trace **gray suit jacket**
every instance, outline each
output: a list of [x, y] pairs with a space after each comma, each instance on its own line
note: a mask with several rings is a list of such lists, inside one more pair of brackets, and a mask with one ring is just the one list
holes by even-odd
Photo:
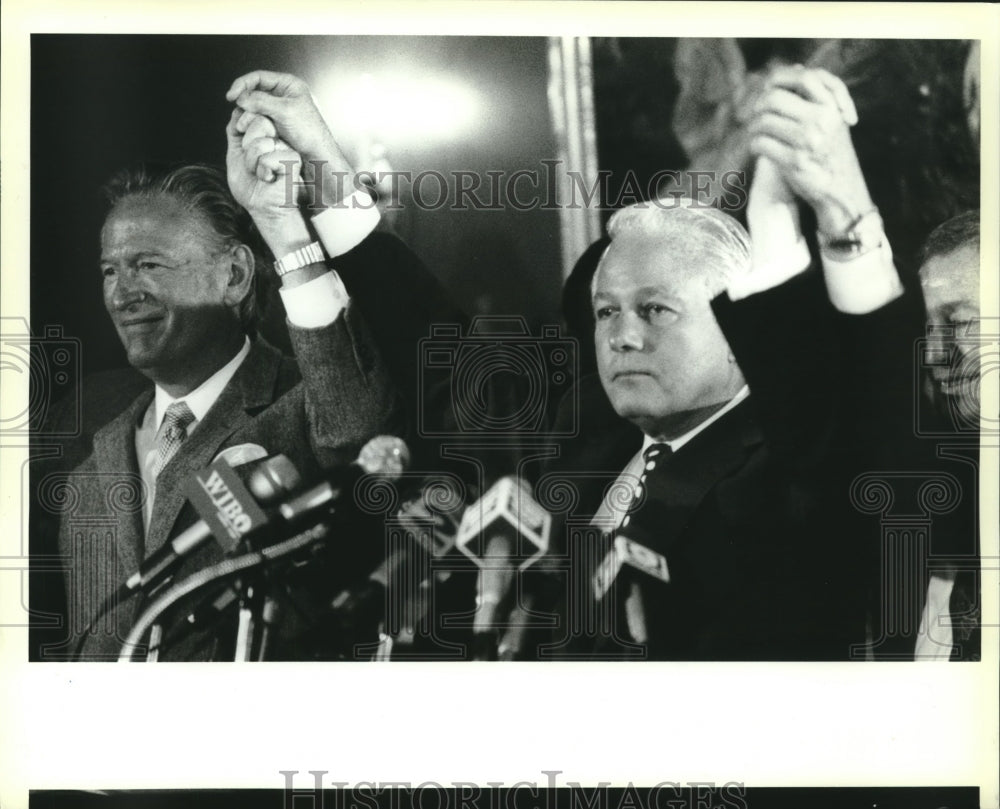
[[[42, 659], [69, 658], [82, 639], [81, 660], [114, 659], [143, 603], [135, 597], [112, 611], [94, 627], [88, 628], [100, 604], [138, 569], [141, 561], [198, 518], [184, 495], [184, 484], [192, 473], [205, 467], [226, 447], [253, 442], [271, 453], [285, 453], [306, 478], [333, 464], [350, 462], [369, 438], [398, 427], [396, 395], [357, 308], [350, 304], [333, 325], [322, 329], [302, 330], [289, 326], [298, 366], [260, 338], [253, 341], [251, 352], [203, 420], [160, 473], [148, 535], [143, 536], [142, 511], [146, 496], [134, 449], [135, 430], [154, 394], [151, 385], [122, 410], [101, 415], [102, 426], [91, 437], [81, 436], [85, 446], [63, 456], [82, 460], [71, 468], [49, 472], [38, 482], [40, 516], [56, 517], [58, 551], [68, 567], [66, 586], [68, 629], [66, 642], [46, 651]], [[222, 555], [215, 543], [209, 543], [184, 564], [193, 570]]]

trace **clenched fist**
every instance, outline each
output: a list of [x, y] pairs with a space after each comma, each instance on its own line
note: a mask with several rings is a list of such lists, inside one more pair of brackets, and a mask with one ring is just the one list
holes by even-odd
[[352, 175], [351, 167], [319, 111], [305, 82], [296, 76], [268, 71], [253, 71], [235, 79], [225, 97], [245, 113], [234, 121], [236, 131], [244, 134], [257, 116], [265, 116], [272, 121], [279, 137], [301, 156], [305, 164], [322, 164], [331, 172], [345, 176]]

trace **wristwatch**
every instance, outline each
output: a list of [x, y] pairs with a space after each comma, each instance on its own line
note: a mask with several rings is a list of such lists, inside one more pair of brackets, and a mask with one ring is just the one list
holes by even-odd
[[834, 235], [818, 232], [820, 251], [829, 258], [839, 261], [846, 261], [856, 258], [881, 247], [885, 238], [882, 219], [877, 208], [873, 208], [855, 218], [851, 224], [841, 233]]
[[305, 246], [287, 254], [280, 259], [274, 262], [274, 268], [279, 278], [291, 272], [298, 270], [315, 263], [322, 263], [325, 257], [322, 247], [317, 240]]

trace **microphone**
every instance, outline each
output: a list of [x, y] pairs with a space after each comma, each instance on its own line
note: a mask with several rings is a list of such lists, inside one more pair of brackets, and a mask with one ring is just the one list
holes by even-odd
[[[384, 480], [394, 480], [400, 477], [410, 462], [409, 449], [402, 439], [392, 436], [376, 436], [364, 446], [357, 459], [350, 464], [327, 471], [322, 480], [270, 510], [261, 521], [240, 536], [240, 542], [248, 551], [263, 547], [293, 534], [309, 519], [318, 524], [342, 511], [339, 506], [364, 476], [376, 476]], [[191, 626], [200, 625], [213, 618], [237, 598], [233, 589], [225, 591], [205, 607], [191, 613], [186, 620]], [[257, 485], [261, 491], [265, 483], [261, 480]], [[268, 483], [274, 484], [275, 480], [268, 478]]]
[[[461, 514], [464, 509], [464, 498], [453, 481], [436, 479], [424, 484], [419, 495], [403, 503], [395, 519], [405, 538], [405, 547], [391, 552], [380, 566], [374, 570], [369, 579], [387, 589], [399, 577], [399, 573], [405, 568], [419, 565], [422, 571], [429, 563], [430, 559], [443, 556], [455, 546]], [[420, 580], [428, 578], [431, 572], [428, 568]]]
[[366, 623], [384, 621], [384, 631], [391, 636], [413, 627], [421, 615], [423, 588], [432, 575], [431, 560], [445, 556], [454, 547], [464, 499], [456, 482], [448, 479], [434, 478], [425, 482], [418, 495], [404, 502], [395, 516], [386, 523], [387, 554], [384, 560], [372, 571], [363, 585], [355, 590], [343, 590], [331, 603], [331, 607], [342, 616], [342, 622], [359, 621]]
[[199, 492], [193, 487], [192, 498], [202, 499], [206, 492], [211, 495], [211, 507], [204, 507], [203, 516], [212, 517], [213, 528], [225, 548], [232, 545], [225, 535], [236, 540], [246, 549], [252, 551], [284, 539], [299, 531], [307, 521], [314, 527], [338, 517], [342, 511], [350, 512], [350, 496], [359, 482], [367, 475], [390, 481], [398, 479], [411, 461], [408, 447], [402, 439], [391, 436], [377, 436], [366, 443], [355, 462], [325, 472], [319, 482], [284, 501], [265, 513], [249, 498], [236, 504], [230, 501], [226, 492], [211, 478], [200, 483], [205, 492]]
[[285, 523], [295, 523], [328, 507], [335, 507], [352, 491], [359, 480], [366, 476], [376, 476], [389, 481], [398, 479], [409, 466], [411, 459], [410, 452], [405, 442], [398, 437], [383, 435], [373, 438], [365, 444], [357, 459], [347, 466], [334, 469], [319, 483], [280, 505], [277, 514]]
[[[213, 469], [228, 477], [235, 490], [243, 489], [242, 477], [251, 491], [263, 501], [276, 499], [285, 491], [295, 489], [299, 483], [298, 472], [284, 455], [266, 456], [266, 451], [258, 445], [248, 444], [222, 450], [206, 475]], [[180, 560], [201, 545], [214, 534], [206, 521], [200, 521], [155, 551], [126, 582], [105, 598], [88, 625], [88, 633], [111, 608], [129, 598], [140, 588], [145, 589], [161, 581]], [[236, 473], [228, 462], [239, 460]], [[85, 634], [78, 643], [75, 654], [79, 654]], [[224, 542], [223, 547], [229, 547], [229, 542]], [[245, 500], [251, 499], [244, 495]]]
[[126, 593], [159, 580], [178, 560], [201, 545], [214, 534], [227, 554], [232, 552], [241, 540], [252, 546], [263, 538], [268, 538], [286, 523], [293, 523], [335, 502], [365, 474], [376, 474], [392, 479], [399, 476], [409, 461], [409, 452], [403, 440], [390, 436], [378, 436], [367, 443], [356, 460], [346, 467], [334, 469], [326, 480], [283, 503], [271, 515], [265, 514], [254, 499], [270, 502], [300, 487], [301, 478], [291, 461], [282, 455], [245, 465], [238, 468], [254, 467], [247, 473], [247, 486], [223, 458], [189, 479], [187, 489], [189, 498], [203, 519], [156, 551], [126, 583]]
[[526, 482], [508, 475], [496, 482], [478, 502], [470, 506], [464, 514], [456, 542], [459, 549], [473, 560], [480, 569], [477, 590], [477, 608], [473, 621], [474, 649], [473, 654], [476, 659], [497, 660], [498, 631], [496, 627], [498, 610], [509, 594], [516, 569], [524, 570], [548, 551], [552, 517], [536, 503]]
[[630, 635], [638, 644], [648, 643], [649, 635], [642, 589], [642, 580], [653, 580], [665, 583], [670, 583], [669, 567], [663, 555], [629, 538], [623, 534], [617, 534], [611, 548], [593, 575], [592, 582], [596, 598], [599, 602], [603, 599], [616, 581], [628, 588], [624, 600], [624, 609]]
[[499, 661], [512, 661], [519, 660], [526, 644], [528, 633], [530, 612], [534, 605], [535, 597], [530, 593], [525, 593], [523, 597], [523, 603], [514, 605], [508, 617], [508, 628], [499, 641], [497, 649]]
[[[240, 533], [230, 533], [230, 527], [246, 525], [233, 513], [251, 514], [262, 513], [253, 498], [265, 503], [272, 502], [299, 487], [302, 479], [288, 457], [279, 454], [255, 459], [232, 468], [223, 457], [205, 470], [196, 474], [187, 482], [192, 501], [203, 518], [155, 551], [127, 581], [123, 592], [125, 596], [139, 588], [145, 589], [162, 579], [177, 562], [205, 543], [214, 534], [227, 553], [235, 549]], [[217, 530], [220, 525], [227, 527], [221, 532]], [[207, 509], [204, 504], [206, 497], [210, 505]], [[199, 497], [196, 490], [202, 490]]]

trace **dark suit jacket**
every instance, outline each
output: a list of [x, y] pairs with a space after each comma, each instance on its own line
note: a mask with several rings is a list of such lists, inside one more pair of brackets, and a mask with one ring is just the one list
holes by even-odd
[[[554, 534], [561, 546], [536, 584], [558, 591], [562, 615], [555, 642], [538, 648], [539, 656], [693, 660], [782, 660], [851, 659], [865, 641], [870, 577], [877, 558], [878, 526], [860, 524], [851, 499], [851, 480], [872, 463], [871, 426], [854, 423], [857, 368], [848, 345], [861, 320], [879, 324], [873, 333], [887, 336], [865, 347], [882, 362], [907, 364], [911, 345], [897, 335], [911, 335], [920, 315], [908, 299], [861, 318], [848, 318], [831, 310], [820, 273], [814, 270], [777, 288], [733, 304], [724, 296], [712, 304], [751, 389], [751, 396], [657, 466], [647, 477], [645, 499], [620, 533], [666, 557], [671, 583], [663, 584], [639, 577], [650, 640], [642, 648], [630, 642], [622, 609], [624, 586], [631, 579], [627, 567], [609, 596], [597, 602], [592, 590], [592, 576], [611, 542], [588, 525], [606, 489], [642, 445], [639, 430], [615, 416], [596, 379], [583, 383], [572, 406], [582, 414], [582, 433], [564, 448], [563, 456], [540, 479], [536, 490], [543, 505], [562, 513]], [[567, 482], [576, 496], [553, 496]], [[902, 344], [908, 352], [884, 360]]]
[[[307, 481], [329, 466], [351, 462], [366, 441], [379, 433], [414, 435], [417, 340], [428, 333], [430, 318], [457, 318], [436, 282], [410, 252], [391, 236], [377, 232], [334, 263], [353, 299], [331, 327], [313, 330], [289, 329], [298, 364], [258, 338], [250, 353], [208, 414], [160, 474], [152, 518], [144, 540], [141, 513], [145, 496], [134, 451], [135, 428], [153, 397], [153, 387], [129, 370], [86, 381], [80, 395], [84, 411], [82, 435], [62, 447], [62, 456], [36, 468], [32, 522], [33, 553], [58, 554], [70, 564], [66, 581], [67, 628], [54, 636], [66, 640], [35, 656], [48, 659], [68, 657], [86, 631], [100, 603], [138, 568], [142, 560], [198, 519], [182, 488], [192, 473], [207, 466], [223, 448], [245, 443], [258, 444], [270, 453], [285, 453]], [[114, 658], [143, 601], [135, 597], [99, 624], [82, 645], [84, 659]], [[351, 576], [376, 565], [382, 545], [373, 542], [363, 551], [339, 550], [328, 582], [327, 602]], [[187, 560], [177, 574], [178, 578], [221, 558], [219, 547], [210, 542]], [[182, 659], [203, 658], [211, 653], [204, 643], [175, 653]], [[33, 586], [33, 607], [53, 602]]]

